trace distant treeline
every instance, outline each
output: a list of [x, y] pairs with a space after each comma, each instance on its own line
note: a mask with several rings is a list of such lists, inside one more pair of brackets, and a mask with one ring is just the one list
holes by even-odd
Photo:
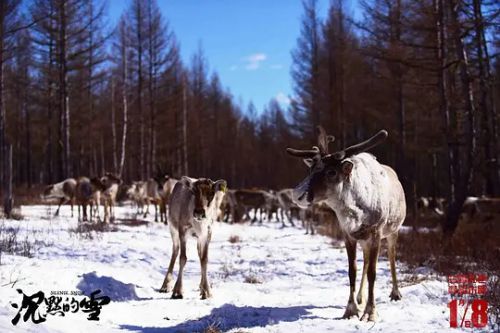
[[286, 146], [309, 147], [315, 143], [315, 127], [322, 124], [337, 139], [333, 147], [337, 149], [367, 137], [382, 128], [388, 129], [390, 141], [374, 151], [380, 160], [395, 167], [410, 199], [424, 194], [449, 198], [449, 215], [457, 214], [466, 195], [500, 195], [499, 132], [500, 64], [498, 60], [500, 23], [500, 2], [491, 0], [378, 0], [362, 1], [357, 21], [352, 16], [348, 1], [332, 0], [326, 13], [321, 13], [316, 0], [303, 0], [304, 10], [291, 70], [295, 87], [290, 106], [284, 109], [275, 99], [259, 114], [252, 103], [243, 109], [220, 81], [216, 72], [210, 72], [201, 48], [187, 65], [180, 60], [178, 40], [154, 0], [131, 0], [116, 27], [109, 27], [103, 0], [3, 0], [0, 12], [0, 146], [13, 145], [14, 182], [17, 186], [53, 182], [70, 176], [102, 174], [107, 171], [118, 173], [126, 180], [147, 179], [161, 169], [175, 176], [186, 175], [226, 179], [231, 187], [263, 187], [276, 189], [293, 186], [306, 168], [284, 154]]

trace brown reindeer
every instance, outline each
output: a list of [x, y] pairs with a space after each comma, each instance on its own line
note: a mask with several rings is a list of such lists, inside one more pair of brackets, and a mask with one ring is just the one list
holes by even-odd
[[[304, 158], [304, 162], [309, 166], [309, 175], [294, 189], [293, 199], [300, 207], [307, 207], [315, 203], [323, 201], [335, 211], [344, 234], [349, 264], [350, 295], [343, 318], [348, 318], [359, 315], [360, 310], [358, 306], [364, 302], [363, 292], [366, 279], [368, 277], [368, 299], [361, 320], [375, 321], [377, 317], [374, 292], [376, 269], [381, 239], [387, 238], [392, 282], [391, 300], [398, 300], [402, 298], [398, 288], [395, 263], [396, 245], [399, 229], [405, 219], [406, 211], [405, 195], [401, 184], [395, 172], [389, 167], [378, 162], [375, 157], [364, 152], [384, 141], [387, 136], [387, 131], [381, 131], [368, 140], [332, 154], [328, 154], [328, 143], [335, 139], [327, 135], [319, 126], [318, 146], [310, 150], [297, 150], [288, 148], [287, 152], [293, 156]], [[359, 293], [355, 299], [356, 283], [356, 246], [359, 241], [363, 251], [364, 264]]]
[[[97, 216], [99, 219], [98, 208], [100, 200], [100, 193], [103, 189], [102, 185], [99, 179], [95, 177], [90, 179], [86, 177], [78, 177], [75, 192], [75, 196], [76, 202], [78, 206], [78, 221], [88, 221], [87, 206], [89, 207], [90, 213], [90, 221], [92, 221], [93, 213], [97, 212]], [[97, 209], [95, 212], [94, 208], [94, 204]], [[80, 211], [80, 206], [82, 209], [82, 214]]]

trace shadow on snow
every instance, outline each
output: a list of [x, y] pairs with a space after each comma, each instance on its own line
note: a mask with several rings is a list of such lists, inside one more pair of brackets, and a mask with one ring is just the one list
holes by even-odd
[[269, 325], [274, 325], [280, 322], [293, 322], [303, 318], [312, 319], [332, 319], [320, 317], [312, 314], [307, 310], [325, 308], [327, 307], [308, 306], [274, 307], [257, 307], [245, 306], [239, 307], [232, 304], [225, 304], [220, 307], [212, 309], [211, 314], [195, 320], [190, 320], [171, 327], [146, 327], [130, 325], [120, 325], [121, 329], [151, 333], [168, 332], [203, 332], [210, 326], [215, 327], [222, 332], [237, 328], [242, 328], [263, 327]]

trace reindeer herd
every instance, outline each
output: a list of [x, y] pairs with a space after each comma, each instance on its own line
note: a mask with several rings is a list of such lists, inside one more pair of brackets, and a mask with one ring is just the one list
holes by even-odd
[[[59, 215], [61, 204], [70, 203], [73, 217], [73, 205], [78, 205], [78, 221], [94, 221], [113, 222], [115, 218], [114, 208], [119, 190], [134, 203], [138, 215], [148, 216], [151, 204], [154, 208], [154, 220], [168, 224], [172, 241], [171, 259], [160, 292], [172, 292], [172, 298], [183, 298], [183, 272], [186, 262], [186, 241], [189, 236], [195, 236], [201, 266], [200, 297], [204, 299], [212, 296], [207, 274], [208, 253], [214, 221], [234, 223], [250, 220], [252, 224], [275, 220], [281, 223], [282, 227], [295, 226], [294, 220], [302, 221], [307, 233], [313, 234], [315, 221], [338, 226], [344, 238], [348, 257], [349, 296], [343, 318], [359, 317], [363, 320], [375, 321], [377, 317], [374, 289], [377, 263], [382, 240], [387, 239], [392, 285], [390, 299], [396, 301], [401, 299], [396, 273], [396, 248], [398, 232], [406, 216], [406, 202], [403, 188], [394, 170], [378, 162], [375, 157], [365, 152], [382, 143], [388, 135], [386, 131], [381, 131], [368, 140], [333, 153], [329, 153], [329, 144], [335, 140], [319, 126], [318, 145], [306, 150], [286, 149], [290, 155], [301, 158], [309, 169], [308, 175], [293, 189], [284, 189], [276, 192], [257, 189], [229, 189], [225, 180], [212, 181], [206, 178], [195, 179], [185, 176], [178, 180], [161, 173], [147, 181], [136, 181], [126, 186], [118, 176], [108, 173], [101, 177], [70, 179], [48, 186], [42, 195], [47, 199], [57, 199], [59, 204], [55, 214]], [[422, 198], [418, 203], [419, 207], [439, 215], [444, 213], [444, 201]], [[361, 245], [363, 256], [363, 267], [359, 289], [356, 296], [356, 256], [357, 244]], [[174, 285], [173, 270], [178, 256], [180, 261], [177, 279]], [[482, 203], [480, 199], [469, 201], [475, 207]], [[368, 295], [366, 296], [366, 282], [368, 282]], [[104, 214], [99, 213], [102, 204]]]

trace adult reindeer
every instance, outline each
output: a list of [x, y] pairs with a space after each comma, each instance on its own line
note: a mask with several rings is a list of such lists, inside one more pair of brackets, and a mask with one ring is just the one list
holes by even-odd
[[[359, 305], [364, 302], [364, 285], [368, 276], [368, 299], [361, 320], [375, 321], [377, 316], [374, 293], [377, 263], [381, 239], [387, 238], [392, 282], [391, 300], [401, 300], [401, 295], [398, 289], [395, 264], [396, 245], [399, 229], [406, 215], [406, 207], [404, 191], [395, 172], [390, 167], [381, 164], [370, 154], [364, 152], [376, 146], [386, 139], [388, 134], [384, 129], [365, 141], [332, 154], [328, 153], [328, 144], [335, 139], [331, 136], [327, 136], [323, 128], [319, 127], [318, 146], [308, 150], [286, 149], [290, 155], [302, 158], [309, 167], [309, 175], [294, 189], [293, 200], [300, 206], [305, 207], [323, 201], [335, 211], [344, 234], [349, 264], [350, 295], [343, 318], [349, 318], [360, 315]], [[364, 264], [359, 293], [355, 299], [356, 267], [356, 247], [358, 241], [363, 249]]]

